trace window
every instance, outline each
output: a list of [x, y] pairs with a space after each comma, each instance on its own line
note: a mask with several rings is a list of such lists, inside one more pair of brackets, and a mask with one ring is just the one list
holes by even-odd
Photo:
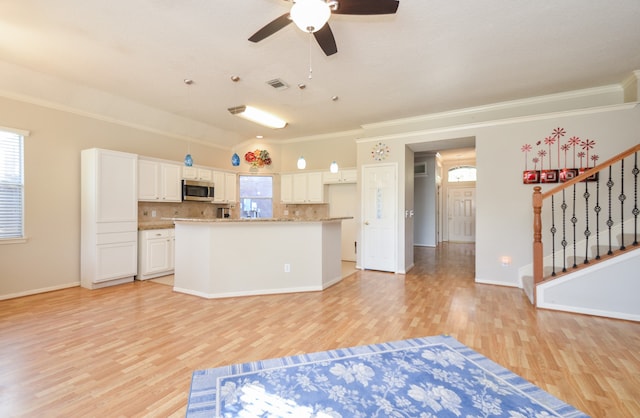
[[476, 182], [476, 168], [472, 166], [458, 166], [448, 170], [448, 182]]
[[241, 215], [242, 218], [273, 218], [273, 213], [272, 202], [273, 188], [272, 184], [273, 180], [271, 176], [245, 176], [239, 175]]
[[0, 239], [24, 239], [23, 211], [24, 195], [23, 152], [23, 135], [18, 133], [0, 130]]

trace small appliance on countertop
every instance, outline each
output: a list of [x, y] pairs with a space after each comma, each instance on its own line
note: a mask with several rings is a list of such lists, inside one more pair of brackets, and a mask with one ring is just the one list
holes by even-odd
[[219, 219], [226, 218], [230, 218], [230, 208], [220, 207], [217, 210], [217, 218], [221, 218]]

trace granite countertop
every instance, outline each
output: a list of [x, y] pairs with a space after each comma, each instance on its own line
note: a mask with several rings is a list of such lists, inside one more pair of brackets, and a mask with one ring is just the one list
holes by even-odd
[[173, 221], [163, 219], [159, 221], [146, 222], [142, 222], [138, 224], [138, 229], [139, 231], [159, 229], [172, 229], [176, 227]]
[[230, 223], [265, 222], [318, 222], [337, 221], [349, 219], [353, 219], [353, 217], [334, 217], [332, 218], [304, 219], [282, 218], [241, 218], [237, 219], [227, 218], [201, 219], [203, 218], [162, 218], [166, 221], [177, 222], [211, 223]]

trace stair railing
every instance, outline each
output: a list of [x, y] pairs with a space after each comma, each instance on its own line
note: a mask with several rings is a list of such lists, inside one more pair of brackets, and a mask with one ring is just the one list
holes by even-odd
[[[589, 168], [575, 177], [543, 193], [540, 186], [534, 187], [533, 198], [533, 274], [534, 284], [538, 284], [549, 278], [544, 275], [543, 231], [549, 235], [551, 243], [551, 278], [590, 263], [594, 259], [599, 260], [604, 256], [600, 252], [601, 241], [606, 241], [607, 256], [614, 255], [612, 231], [616, 228], [620, 230], [620, 242], [615, 251], [626, 249], [625, 240], [625, 224], [631, 224], [633, 231], [632, 245], [638, 246], [638, 215], [640, 211], [638, 207], [638, 155], [640, 144], [627, 150], [594, 167]], [[543, 224], [543, 202], [550, 199], [550, 209], [544, 213], [544, 219], [552, 226], [545, 232]], [[628, 197], [624, 188], [633, 188], [633, 206], [625, 205]], [[589, 244], [595, 233], [596, 256], [590, 256]], [[604, 240], [602, 236], [602, 216], [606, 216], [604, 223], [606, 231]], [[625, 180], [625, 159], [632, 159], [631, 164], [627, 163], [627, 176]], [[578, 254], [578, 241], [584, 248], [584, 254]], [[602, 196], [601, 185], [602, 180], [606, 189], [606, 196]], [[562, 258], [562, 266], [556, 266], [556, 258]], [[602, 208], [601, 201], [606, 198], [606, 211]], [[567, 259], [573, 259], [572, 265], [568, 266]], [[582, 187], [584, 191], [581, 196], [577, 193]], [[577, 262], [583, 255], [582, 266]]]

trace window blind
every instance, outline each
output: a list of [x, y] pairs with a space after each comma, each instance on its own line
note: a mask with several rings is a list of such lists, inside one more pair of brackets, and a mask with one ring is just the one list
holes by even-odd
[[15, 239], [24, 237], [23, 215], [24, 199], [23, 145], [23, 136], [12, 132], [0, 131], [0, 239]]

